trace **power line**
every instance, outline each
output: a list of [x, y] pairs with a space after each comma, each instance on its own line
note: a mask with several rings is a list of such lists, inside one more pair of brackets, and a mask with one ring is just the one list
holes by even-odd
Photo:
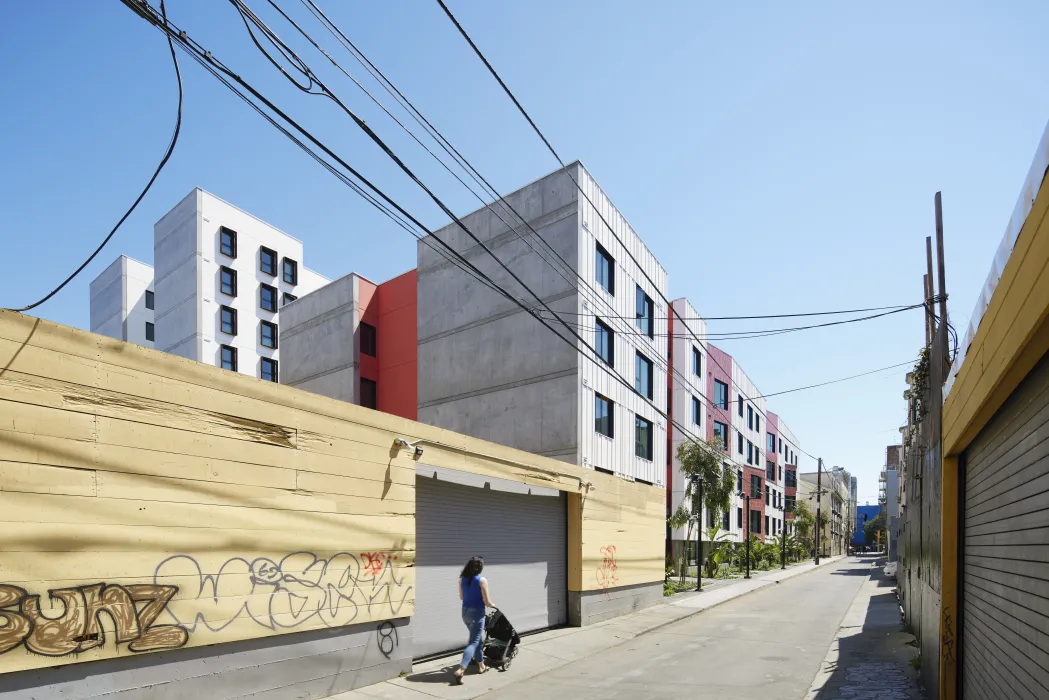
[[[178, 87], [178, 101], [176, 123], [166, 151], [152, 175], [143, 189], [128, 209], [94, 251], [81, 265], [60, 284], [41, 299], [24, 307], [9, 310], [20, 312], [25, 312], [33, 309], [45, 303], [57, 294], [87, 267], [109, 242], [126, 219], [132, 214], [149, 190], [170, 158], [177, 142], [181, 129], [184, 92], [180, 69], [170, 35], [168, 43], [175, 71]], [[166, 12], [164, 1], [160, 1], [160, 14], [166, 19]]]
[[[894, 310], [906, 310], [923, 306], [927, 303], [923, 300], [920, 304], [896, 305], [858, 309], [800, 313], [742, 316], [695, 316], [691, 317], [677, 316], [680, 321], [697, 321], [738, 320], [749, 320], [834, 315], [839, 315], [877, 311]], [[588, 316], [598, 315], [591, 312], [558, 312], [565, 315]], [[602, 318], [620, 318], [634, 320], [636, 316], [625, 316], [601, 315]], [[940, 296], [935, 296], [930, 301], [937, 302]]]
[[850, 380], [905, 366], [913, 366], [915, 360], [911, 360], [906, 362], [900, 363], [837, 379], [787, 390], [780, 391], [762, 395], [754, 398], [767, 398], [797, 392]]

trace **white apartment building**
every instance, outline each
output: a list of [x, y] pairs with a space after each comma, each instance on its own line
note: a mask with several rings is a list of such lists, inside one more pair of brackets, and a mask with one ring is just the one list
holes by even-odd
[[[156, 349], [271, 381], [279, 381], [279, 311], [283, 305], [326, 284], [329, 280], [303, 266], [303, 242], [197, 187], [154, 225], [154, 268], [137, 263], [138, 286], [149, 270], [154, 332], [153, 345]], [[105, 314], [106, 295], [95, 295], [95, 287], [103, 285], [115, 264], [92, 282], [92, 323]], [[97, 332], [138, 343], [129, 332], [127, 337], [116, 335], [117, 324], [110, 320], [107, 325], [99, 324]], [[123, 307], [121, 325], [136, 326], [136, 307]]]
[[[512, 228], [485, 207], [460, 220], [581, 336], [579, 341], [547, 311], [537, 312], [571, 342], [565, 342], [516, 305], [452, 264], [423, 241], [418, 245], [418, 388], [420, 421], [651, 484], [665, 486], [667, 438], [667, 346], [666, 271], [579, 162], [567, 166], [595, 208], [579, 192], [566, 171], [559, 170], [505, 197], [530, 224], [540, 239], [509, 214], [503, 216]], [[540, 305], [454, 223], [435, 233], [503, 287], [532, 307]], [[641, 393], [640, 397], [609, 374], [614, 372]], [[566, 268], [543, 243], [550, 245], [567, 264]]]
[[90, 283], [90, 331], [152, 348], [155, 336], [154, 313], [153, 271], [149, 265], [125, 256], [121, 255]]

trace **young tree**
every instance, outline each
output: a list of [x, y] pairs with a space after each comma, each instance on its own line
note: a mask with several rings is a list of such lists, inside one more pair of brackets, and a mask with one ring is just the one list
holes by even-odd
[[793, 510], [793, 523], [794, 529], [800, 541], [804, 544], [806, 548], [811, 550], [813, 530], [815, 523], [815, 516], [810, 507], [805, 501], [800, 500], [795, 502]]
[[865, 541], [867, 545], [874, 544], [877, 536], [876, 533], [885, 530], [885, 519], [883, 514], [879, 513], [875, 518], [867, 521], [864, 527], [864, 531]]
[[[702, 511], [699, 502], [701, 489], [703, 505], [713, 516], [715, 522], [719, 522], [723, 513], [728, 511], [736, 483], [736, 477], [728, 467], [723, 465], [724, 450], [722, 441], [716, 435], [712, 440], [695, 442], [687, 441], [678, 446], [677, 455], [685, 482], [685, 491], [681, 502], [668, 522], [673, 529], [686, 528], [685, 546], [681, 549], [680, 578], [684, 580], [687, 563], [688, 544], [696, 527], [701, 527], [699, 520]], [[697, 568], [702, 568], [702, 550], [697, 555]]]

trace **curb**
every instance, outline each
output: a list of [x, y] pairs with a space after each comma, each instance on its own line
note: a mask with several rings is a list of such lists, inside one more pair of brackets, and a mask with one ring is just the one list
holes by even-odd
[[[662, 622], [650, 628], [636, 634], [634, 638], [640, 637], [647, 634], [688, 619], [720, 606], [761, 590], [767, 586], [759, 586], [752, 589], [718, 602], [714, 603], [707, 607], [696, 610], [681, 617], [673, 620]], [[795, 574], [783, 580], [788, 580], [808, 574], [819, 570], [819, 566], [815, 566], [807, 571]], [[841, 558], [835, 560], [836, 562], [848, 557], [845, 555], [841, 555]], [[779, 579], [770, 583], [777, 584], [781, 582]], [[666, 603], [666, 605], [673, 605], [673, 603]]]

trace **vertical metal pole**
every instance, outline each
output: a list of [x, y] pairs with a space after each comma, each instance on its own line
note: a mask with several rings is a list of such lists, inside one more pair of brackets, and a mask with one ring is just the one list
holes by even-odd
[[784, 510], [784, 517], [780, 532], [781, 542], [781, 569], [785, 569], [785, 557], [786, 551], [785, 547], [786, 539], [786, 531], [785, 527], [786, 521], [785, 514], [786, 516], [786, 510]]
[[746, 571], [745, 578], [750, 579], [751, 544], [750, 543], [750, 529], [749, 524], [751, 517], [750, 501], [752, 496], [747, 495], [745, 499], [747, 514], [747, 526], [746, 549]]
[[822, 466], [822, 458], [818, 458], [818, 465], [817, 492], [816, 491], [817, 502], [815, 530], [816, 531], [815, 544], [815, 565], [819, 566], [820, 554], [820, 543], [822, 532], [820, 520], [821, 516]]
[[[947, 326], [947, 309], [946, 302], [947, 296], [945, 283], [944, 237], [943, 226], [941, 192], [936, 192], [935, 197], [937, 268], [937, 279], [938, 283], [941, 326]], [[941, 350], [945, 368], [948, 360], [948, 334], [944, 328]], [[946, 374], [946, 370], [944, 370], [944, 379]]]
[[698, 513], [697, 544], [697, 581], [696, 592], [701, 591], [702, 568], [702, 542], [703, 488], [703, 481], [701, 477], [698, 480], [698, 504], [697, 509]]
[[926, 304], [927, 310], [926, 318], [929, 325], [929, 345], [931, 345], [935, 337], [936, 326], [935, 315], [935, 309], [933, 305], [933, 299], [936, 295], [935, 290], [935, 285], [933, 273], [932, 237], [927, 235], [926, 240], [927, 272], [926, 271], [927, 280]]
[[929, 285], [930, 283], [929, 277], [926, 273], [923, 277], [923, 294], [924, 304], [923, 309], [925, 337], [925, 345], [927, 349], [932, 343], [932, 311], [929, 299], [931, 297]]

